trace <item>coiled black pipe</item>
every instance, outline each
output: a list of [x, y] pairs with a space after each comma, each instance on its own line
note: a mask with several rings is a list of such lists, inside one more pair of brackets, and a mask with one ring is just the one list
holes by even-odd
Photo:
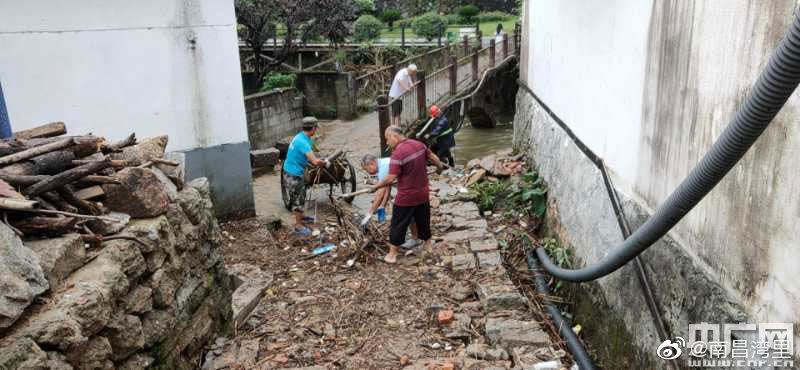
[[[542, 301], [545, 305], [546, 309], [554, 324], [558, 328], [560, 336], [566, 341], [567, 346], [575, 361], [581, 370], [589, 370], [598, 369], [592, 361], [576, 334], [573, 332], [571, 324], [561, 315], [561, 311], [554, 303], [547, 301]], [[537, 293], [544, 296], [550, 295], [548, 284], [546, 279], [542, 273], [539, 263], [533, 253], [532, 249], [525, 247], [525, 252], [529, 269], [534, 273], [534, 282]]]
[[709, 193], [744, 155], [768, 126], [800, 83], [800, 13], [798, 13], [789, 29], [758, 79], [744, 104], [738, 111], [732, 121], [709, 151], [677, 188], [649, 219], [618, 247], [600, 261], [590, 266], [575, 270], [563, 269], [552, 262], [543, 248], [538, 248], [536, 252], [544, 267], [548, 272], [559, 279], [576, 282], [591, 281], [612, 273], [640, 254], [663, 236]]

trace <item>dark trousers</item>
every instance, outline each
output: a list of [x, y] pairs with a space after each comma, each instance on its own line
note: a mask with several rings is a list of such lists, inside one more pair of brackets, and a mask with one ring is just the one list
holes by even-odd
[[414, 206], [400, 206], [394, 205], [390, 227], [390, 242], [392, 245], [399, 246], [405, 242], [405, 235], [408, 227], [412, 222], [416, 223], [419, 238], [425, 241], [431, 239], [430, 218], [430, 205], [428, 201], [422, 204]]

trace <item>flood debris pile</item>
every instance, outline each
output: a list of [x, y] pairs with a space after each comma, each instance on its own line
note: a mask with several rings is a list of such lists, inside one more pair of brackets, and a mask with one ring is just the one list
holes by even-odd
[[[396, 265], [385, 264], [372, 257], [384, 253], [385, 244], [367, 242], [382, 236], [385, 225], [372, 225], [378, 229], [361, 234], [357, 225], [339, 224], [338, 218], [359, 220], [353, 209], [320, 203], [318, 222], [312, 226], [320, 234], [309, 239], [299, 238], [283, 227], [267, 234], [264, 220], [235, 221], [221, 225], [228, 236], [225, 248], [225, 260], [243, 270], [255, 268], [270, 274], [253, 308], [238, 325], [234, 336], [218, 338], [208, 349], [203, 365], [204, 369], [246, 368], [251, 369], [293, 368], [298, 369], [489, 369], [531, 368], [554, 369], [569, 368], [569, 356], [550, 338], [545, 327], [530, 310], [531, 300], [520, 292], [509, 277], [501, 253], [502, 247], [492, 228], [473, 201], [474, 197], [465, 186], [469, 174], [460, 169], [447, 171], [444, 176], [432, 175], [431, 196], [435, 245], [430, 255], [417, 250], [399, 258]], [[337, 250], [311, 257], [313, 248], [332, 242], [339, 244]], [[345, 247], [360, 244], [369, 246], [363, 249]], [[353, 258], [355, 252], [367, 258]]]
[[97, 369], [137, 369], [153, 366], [190, 368], [199, 361], [205, 343], [228, 330], [231, 320], [230, 302], [232, 283], [219, 253], [221, 236], [209, 195], [209, 183], [201, 178], [184, 184], [183, 164], [179, 157], [164, 159], [167, 136], [152, 138], [137, 143], [134, 135], [114, 144], [95, 136], [62, 136], [66, 131], [62, 123], [59, 130], [36, 129], [34, 133], [19, 133], [15, 139], [0, 142], [0, 294], [0, 368]]

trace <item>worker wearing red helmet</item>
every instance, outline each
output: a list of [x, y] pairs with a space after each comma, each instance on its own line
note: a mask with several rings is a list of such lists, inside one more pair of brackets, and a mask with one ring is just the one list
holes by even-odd
[[454, 165], [454, 161], [451, 150], [455, 145], [454, 133], [448, 122], [446, 115], [443, 114], [438, 106], [432, 105], [429, 110], [430, 115], [434, 120], [431, 131], [424, 136], [426, 140], [432, 139], [431, 150], [433, 152], [444, 162], [451, 166]]

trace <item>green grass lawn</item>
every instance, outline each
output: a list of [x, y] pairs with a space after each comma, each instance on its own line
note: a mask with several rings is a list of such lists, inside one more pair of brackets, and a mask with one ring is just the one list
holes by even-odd
[[[514, 17], [504, 22], [485, 22], [480, 24], [480, 29], [484, 36], [493, 36], [496, 32], [496, 27], [498, 23], [503, 24], [504, 31], [510, 36], [518, 19], [518, 17]], [[385, 29], [380, 33], [380, 38], [396, 38], [399, 44], [401, 37], [401, 29], [399, 26], [395, 26], [392, 31]], [[455, 34], [458, 38], [459, 29], [463, 27], [469, 27], [467, 26], [448, 26], [445, 32], [449, 32]], [[417, 37], [411, 28], [406, 28], [405, 32], [405, 36], [407, 40]]]

